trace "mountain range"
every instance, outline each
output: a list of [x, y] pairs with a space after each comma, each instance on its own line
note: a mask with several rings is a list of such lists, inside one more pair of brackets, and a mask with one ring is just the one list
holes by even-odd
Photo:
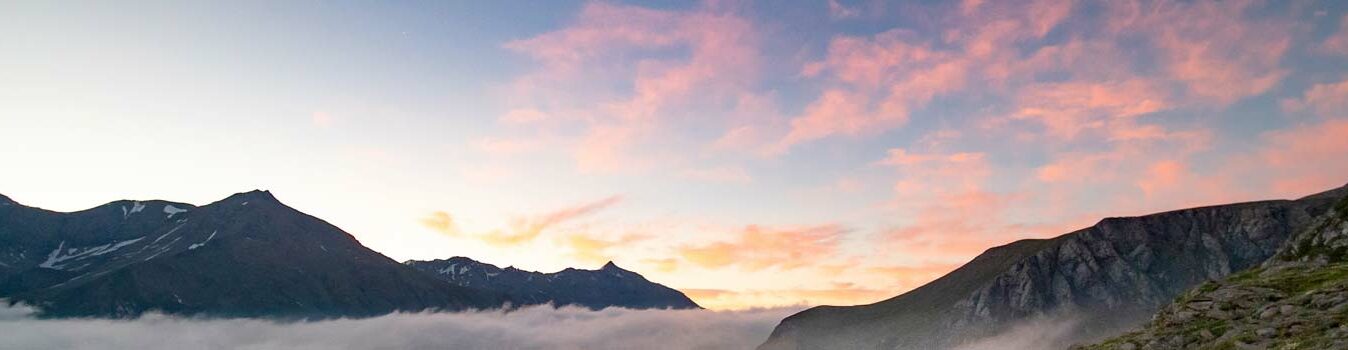
[[[163, 201], [117, 201], [83, 211], [64, 213], [26, 206], [0, 195], [0, 298], [35, 306], [44, 317], [133, 317], [151, 311], [173, 314], [230, 317], [303, 318], [364, 317], [404, 311], [484, 309], [549, 302], [514, 288], [494, 289], [502, 284], [481, 283], [474, 285], [447, 282], [442, 275], [427, 273], [391, 259], [360, 244], [353, 236], [322, 220], [286, 206], [265, 190], [237, 194], [205, 206]], [[678, 292], [645, 280], [633, 272], [608, 273], [617, 267], [600, 271], [626, 278], [631, 283], [621, 284], [583, 279], [557, 279], [558, 286], [550, 286], [552, 295], [585, 296], [616, 285], [625, 288], [614, 292], [622, 298], [606, 304], [603, 299], [577, 298], [585, 307], [598, 308], [609, 306], [696, 307]], [[689, 304], [657, 304], [651, 301], [676, 295]]]
[[1061, 346], [1120, 333], [1148, 320], [1155, 312], [1191, 287], [1257, 266], [1278, 252], [1294, 234], [1306, 230], [1348, 192], [1347, 186], [1295, 200], [1273, 200], [1194, 208], [1134, 217], [1107, 218], [1090, 227], [1049, 239], [1022, 240], [990, 249], [954, 271], [930, 283], [895, 297], [869, 305], [813, 307], [784, 319], [759, 349], [936, 349], [951, 348], [1003, 332], [1022, 321], [1068, 315], [1080, 318], [1079, 326]]
[[635, 309], [695, 309], [700, 307], [681, 292], [646, 280], [642, 275], [621, 268], [610, 261], [598, 270], [586, 270], [569, 268], [553, 273], [544, 273], [520, 270], [513, 267], [502, 268], [463, 257], [455, 257], [449, 259], [426, 261], [410, 260], [404, 264], [422, 271], [434, 274], [444, 281], [460, 286], [505, 292], [513, 301], [523, 304], [538, 304], [577, 305], [596, 310], [615, 305]]

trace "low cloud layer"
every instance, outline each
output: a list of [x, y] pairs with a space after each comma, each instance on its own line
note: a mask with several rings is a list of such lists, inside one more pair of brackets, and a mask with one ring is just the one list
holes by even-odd
[[1044, 349], [1063, 349], [1067, 348], [1082, 338], [1093, 338], [1087, 335], [1079, 333], [1080, 316], [1075, 315], [1062, 315], [1054, 317], [1036, 318], [1020, 322], [1001, 333], [956, 347], [952, 350], [1021, 350]]
[[298, 323], [281, 323], [259, 320], [206, 320], [154, 315], [134, 320], [38, 320], [30, 316], [30, 308], [20, 307], [0, 307], [0, 329], [4, 329], [5, 336], [0, 336], [0, 349], [401, 349], [752, 349], [765, 340], [778, 321], [799, 309], [795, 308], [761, 309], [729, 312], [701, 310], [643, 310], [611, 309], [593, 311], [577, 308], [530, 307], [507, 313], [492, 311], [462, 313], [396, 314], [376, 318]]

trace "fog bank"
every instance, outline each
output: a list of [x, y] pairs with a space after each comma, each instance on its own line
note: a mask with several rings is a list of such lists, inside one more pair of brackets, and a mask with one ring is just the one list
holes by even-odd
[[598, 311], [569, 307], [557, 309], [546, 306], [529, 307], [507, 313], [496, 311], [449, 313], [394, 314], [368, 319], [288, 323], [246, 319], [210, 320], [151, 315], [134, 320], [68, 319], [60, 320], [40, 320], [32, 318], [30, 308], [18, 307], [0, 307], [0, 349], [399, 349], [751, 349], [764, 341], [778, 322], [800, 308], [782, 308], [738, 311], [605, 309]]

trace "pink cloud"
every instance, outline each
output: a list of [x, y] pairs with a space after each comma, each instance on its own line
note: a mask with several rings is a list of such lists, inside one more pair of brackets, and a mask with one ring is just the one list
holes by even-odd
[[[1168, 97], [1149, 82], [1138, 80], [1116, 82], [1072, 82], [1037, 84], [1023, 88], [1017, 98], [1018, 108], [1015, 118], [1035, 120], [1046, 127], [1049, 134], [1064, 139], [1072, 139], [1085, 129], [1101, 129], [1107, 132], [1132, 123], [1124, 120], [1159, 111], [1169, 107]], [[1137, 129], [1128, 129], [1134, 133], [1121, 134], [1128, 137], [1138, 137]]]
[[1324, 117], [1343, 117], [1348, 116], [1348, 79], [1337, 83], [1317, 84], [1306, 91], [1303, 97], [1299, 99], [1289, 99], [1282, 101], [1284, 110], [1293, 112], [1304, 110], [1310, 110]]
[[1303, 195], [1342, 185], [1348, 177], [1348, 162], [1343, 161], [1344, 155], [1348, 153], [1348, 119], [1330, 119], [1319, 123], [1299, 126], [1289, 129], [1269, 132], [1264, 135], [1264, 144], [1252, 159], [1247, 159], [1245, 165], [1248, 171], [1253, 171], [1263, 175], [1267, 180], [1268, 189], [1276, 196], [1291, 197]]
[[1324, 41], [1319, 48], [1321, 52], [1337, 55], [1348, 56], [1348, 15], [1346, 15], [1340, 19], [1340, 26], [1337, 32], [1333, 34]]
[[538, 71], [517, 80], [506, 98], [519, 107], [502, 118], [510, 124], [544, 119], [563, 123], [544, 127], [559, 138], [580, 171], [589, 173], [647, 169], [676, 162], [647, 152], [652, 146], [681, 142], [707, 142], [676, 129], [692, 122], [719, 126], [727, 120], [710, 117], [699, 120], [687, 120], [687, 115], [723, 115], [725, 111], [706, 111], [707, 107], [727, 101], [741, 101], [747, 96], [755, 95], [751, 90], [758, 63], [757, 35], [752, 23], [711, 2], [693, 11], [670, 11], [595, 2], [586, 4], [575, 20], [564, 28], [530, 38], [507, 43], [504, 47], [531, 56], [542, 65]]
[[833, 39], [823, 60], [805, 65], [801, 72], [802, 76], [820, 80], [829, 86], [798, 116], [791, 119], [790, 130], [774, 147], [780, 154], [794, 145], [831, 136], [868, 136], [902, 126], [908, 122], [912, 111], [924, 107], [936, 97], [967, 90], [971, 81], [1000, 84], [1015, 73], [1013, 67], [1020, 61], [1015, 43], [1019, 40], [1044, 36], [1071, 13], [1071, 2], [1035, 1], [1027, 7], [1016, 4], [983, 4], [979, 2], [965, 2], [961, 7], [961, 15], [948, 19], [955, 27], [947, 31], [944, 45], [917, 37], [915, 33], [895, 29], [867, 38], [840, 36]]
[[1161, 52], [1159, 58], [1168, 76], [1184, 83], [1189, 93], [1196, 97], [1224, 105], [1245, 97], [1261, 94], [1275, 86], [1288, 73], [1278, 65], [1290, 45], [1294, 21], [1276, 18], [1258, 20], [1248, 19], [1247, 12], [1258, 3], [1253, 1], [1198, 1], [1192, 2], [1146, 1], [1110, 2], [1110, 24], [1119, 34], [1144, 33]]
[[837, 0], [828, 0], [827, 3], [830, 17], [834, 19], [844, 19], [857, 17], [861, 13], [859, 9], [847, 6], [842, 4]]
[[897, 39], [900, 34], [882, 35], [881, 43], [866, 43], [853, 39], [835, 39], [831, 46], [829, 60], [822, 65], [807, 66], [805, 74], [810, 75], [828, 69], [839, 82], [845, 83], [849, 87], [828, 89], [807, 107], [802, 115], [791, 119], [789, 131], [776, 146], [779, 154], [794, 145], [835, 135], [857, 136], [872, 135], [907, 123], [911, 111], [924, 105], [936, 96], [955, 91], [963, 86], [967, 72], [966, 63], [958, 61], [946, 62], [936, 57], [943, 56], [919, 47], [910, 46]]

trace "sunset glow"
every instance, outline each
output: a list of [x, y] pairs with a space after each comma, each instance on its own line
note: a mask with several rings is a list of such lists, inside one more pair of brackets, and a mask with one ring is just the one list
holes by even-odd
[[594, 269], [609, 261], [678, 290], [708, 309], [864, 304], [887, 299], [941, 276], [989, 248], [1021, 239], [1052, 237], [1091, 225], [1101, 218], [1247, 200], [1294, 198], [1345, 184], [1348, 167], [1348, 1], [1028, 1], [896, 2], [871, 0], [646, 2], [568, 1], [387, 3], [344, 2], [94, 3], [79, 11], [44, 2], [0, 4], [0, 192], [26, 205], [64, 211], [81, 210], [119, 199], [162, 199], [205, 204], [260, 187], [288, 205], [337, 225], [373, 249], [397, 260], [466, 256], [497, 265], [549, 272], [571, 267]]

